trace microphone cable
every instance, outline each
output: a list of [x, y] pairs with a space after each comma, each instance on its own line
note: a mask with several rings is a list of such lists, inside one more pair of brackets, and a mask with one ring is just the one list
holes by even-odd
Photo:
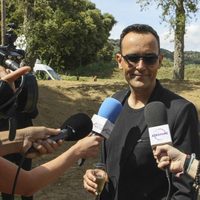
[[171, 188], [170, 174], [169, 168], [167, 168], [169, 167], [165, 168], [165, 171], [168, 183], [168, 190], [166, 198], [166, 200], [170, 200]]
[[14, 199], [15, 191], [18, 178], [19, 174], [20, 171], [24, 162], [25, 158], [25, 153], [22, 153], [21, 155], [22, 157], [18, 166], [17, 172], [16, 173], [15, 178], [13, 183], [12, 192], [11, 194], [13, 199]]

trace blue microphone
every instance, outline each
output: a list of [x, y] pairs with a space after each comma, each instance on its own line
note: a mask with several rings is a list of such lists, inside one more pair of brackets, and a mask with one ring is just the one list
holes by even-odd
[[[113, 98], [109, 97], [105, 99], [100, 107], [97, 116], [95, 113], [92, 118], [93, 126], [92, 131], [93, 135], [99, 135], [107, 139], [109, 138], [111, 133], [114, 126], [114, 124], [118, 117], [123, 107], [121, 103], [117, 100]], [[78, 164], [80, 166], [84, 164], [85, 159], [79, 159]]]
[[117, 100], [113, 98], [109, 97], [105, 99], [100, 108], [97, 115], [95, 114], [93, 115], [92, 120], [93, 124], [93, 128], [92, 130], [93, 134], [97, 134], [102, 136], [107, 139], [108, 139], [111, 133], [114, 126], [114, 124], [120, 113], [122, 109], [122, 104]]
[[116, 120], [118, 116], [122, 109], [122, 105], [118, 100], [111, 97], [107, 97], [109, 98], [106, 98], [99, 109], [98, 114], [98, 115], [103, 117], [109, 120], [110, 122], [115, 123]]

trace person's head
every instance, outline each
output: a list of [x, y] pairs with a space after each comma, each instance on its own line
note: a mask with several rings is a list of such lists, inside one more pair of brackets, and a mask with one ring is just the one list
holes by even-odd
[[144, 24], [134, 24], [125, 28], [122, 32], [120, 38], [120, 52], [116, 55], [116, 59], [119, 67], [123, 70], [126, 80], [133, 90], [149, 89], [151, 90], [154, 88], [156, 80], [157, 71], [160, 67], [163, 58], [160, 52], [160, 42], [159, 37], [157, 33], [151, 26]]

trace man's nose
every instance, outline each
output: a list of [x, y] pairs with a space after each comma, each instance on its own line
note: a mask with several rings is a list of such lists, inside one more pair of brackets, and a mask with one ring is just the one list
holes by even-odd
[[140, 59], [136, 64], [136, 69], [141, 69], [145, 68], [145, 64], [142, 58], [140, 58]]

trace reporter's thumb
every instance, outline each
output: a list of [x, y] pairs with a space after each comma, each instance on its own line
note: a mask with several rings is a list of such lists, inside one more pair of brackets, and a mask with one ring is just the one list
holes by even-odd
[[31, 148], [32, 144], [32, 142], [26, 137], [25, 136], [23, 143], [22, 149], [22, 153], [24, 153], [24, 154]]
[[50, 136], [58, 135], [61, 131], [61, 129], [60, 128], [54, 129], [56, 128], [46, 128], [47, 130], [45, 133], [45, 137], [42, 139], [46, 139]]

